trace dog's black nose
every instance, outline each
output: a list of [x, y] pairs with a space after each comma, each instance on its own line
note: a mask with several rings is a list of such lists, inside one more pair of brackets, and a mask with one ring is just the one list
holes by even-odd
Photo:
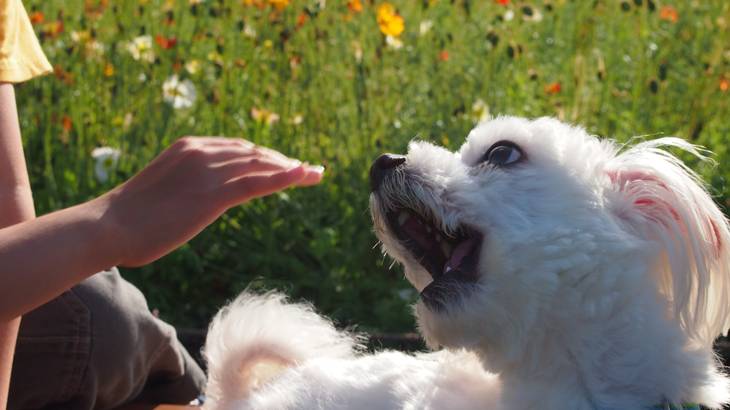
[[370, 178], [371, 190], [375, 191], [378, 189], [386, 175], [393, 169], [402, 164], [406, 161], [406, 157], [401, 155], [391, 154], [387, 153], [381, 155], [375, 160], [370, 169]]

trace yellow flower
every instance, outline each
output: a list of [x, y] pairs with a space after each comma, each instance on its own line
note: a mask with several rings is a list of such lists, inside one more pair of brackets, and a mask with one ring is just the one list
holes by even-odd
[[262, 108], [260, 109], [255, 107], [251, 109], [251, 116], [256, 122], [265, 124], [270, 126], [279, 121], [280, 117], [277, 113]]
[[290, 2], [290, 0], [269, 0], [269, 4], [273, 6], [278, 10], [280, 11], [284, 9]]
[[404, 20], [396, 11], [393, 5], [387, 2], [380, 5], [377, 10], [377, 21], [381, 32], [387, 36], [398, 37], [404, 30]]
[[201, 65], [199, 60], [195, 59], [191, 60], [185, 64], [185, 68], [190, 74], [194, 75], [198, 73]]

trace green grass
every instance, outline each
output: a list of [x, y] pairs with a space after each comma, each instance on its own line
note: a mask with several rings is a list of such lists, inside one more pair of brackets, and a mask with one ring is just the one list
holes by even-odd
[[[280, 12], [229, 2], [208, 0], [192, 7], [188, 1], [113, 2], [107, 8], [92, 2], [27, 0], [28, 12], [42, 12], [46, 21], [36, 25], [44, 49], [59, 73], [18, 86], [18, 102], [37, 208], [43, 213], [92, 198], [132, 175], [173, 140], [185, 135], [222, 135], [243, 137], [328, 168], [322, 186], [288, 192], [235, 208], [180, 250], [145, 268], [123, 270], [124, 275], [140, 287], [163, 318], [181, 326], [203, 326], [218, 307], [246, 286], [281, 289], [297, 298], [306, 298], [343, 325], [358, 324], [367, 329], [398, 331], [413, 327], [407, 302], [414, 296], [399, 269], [381, 256], [369, 222], [367, 170], [371, 161], [382, 151], [402, 152], [411, 138], [422, 138], [456, 149], [476, 120], [472, 108], [477, 99], [485, 101], [492, 115], [553, 116], [583, 125], [592, 133], [624, 140], [639, 135], [677, 135], [715, 150], [718, 167], [699, 169], [713, 185], [721, 205], [730, 195], [724, 179], [730, 175], [726, 138], [730, 137], [730, 92], [720, 90], [722, 81], [730, 78], [730, 3], [719, 1], [514, 1], [505, 7], [492, 0], [393, 1], [405, 21], [401, 50], [387, 47], [375, 19], [376, 4], [365, 1], [363, 13], [350, 13], [344, 1], [329, 0], [323, 9], [314, 1], [294, 1]], [[175, 73], [194, 82], [198, 96], [193, 108], [176, 110], [162, 100], [162, 83]], [[135, 61], [123, 45], [141, 34], [176, 37], [176, 46], [166, 50], [153, 42], [154, 63]], [[101, 184], [95, 177], [91, 151], [98, 146], [118, 147], [123, 153], [111, 180]], [[263, 108], [279, 114], [280, 121], [270, 126], [252, 119], [251, 108]], [[73, 41], [72, 32], [86, 32], [106, 48], [102, 54], [89, 53], [88, 41]], [[419, 35], [419, 24], [428, 19], [434, 24], [429, 32]], [[55, 34], [49, 23], [61, 19], [65, 31]], [[200, 70], [191, 75], [184, 65], [199, 60]], [[673, 6], [679, 19], [668, 19], [666, 6]], [[559, 83], [560, 92], [548, 93], [549, 85]], [[302, 12], [308, 19], [297, 28]], [[291, 123], [300, 114], [302, 124]]]

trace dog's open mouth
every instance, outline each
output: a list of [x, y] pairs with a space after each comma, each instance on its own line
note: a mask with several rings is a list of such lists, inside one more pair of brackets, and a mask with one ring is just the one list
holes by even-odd
[[461, 290], [467, 285], [476, 282], [478, 278], [477, 266], [479, 261], [479, 253], [484, 236], [476, 230], [464, 225], [455, 230], [454, 233], [445, 233], [429, 218], [425, 217], [410, 209], [401, 207], [387, 212], [387, 218], [390, 228], [402, 244], [423, 267], [429, 272], [434, 280], [421, 291], [421, 299], [432, 308], [441, 309], [451, 299], [461, 294]]

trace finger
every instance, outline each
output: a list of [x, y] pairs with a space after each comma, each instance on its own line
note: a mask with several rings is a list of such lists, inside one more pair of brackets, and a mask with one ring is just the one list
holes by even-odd
[[202, 148], [205, 153], [207, 162], [215, 164], [235, 160], [253, 159], [257, 158], [264, 162], [277, 162], [287, 169], [300, 165], [300, 161], [281, 155], [270, 155], [267, 151], [262, 151], [259, 147], [251, 148], [239, 145], [229, 145], [227, 146], [218, 146]]
[[323, 177], [324, 167], [320, 166], [307, 166], [306, 171], [304, 178], [297, 183], [297, 186], [303, 187], [310, 186], [318, 184], [322, 181]]
[[241, 138], [217, 137], [202, 136], [200, 137], [190, 137], [196, 142], [203, 146], [215, 147], [216, 146], [220, 147], [223, 146], [238, 146], [246, 148], [254, 148], [255, 144], [251, 142]]
[[286, 171], [291, 169], [300, 165], [301, 163], [289, 161], [285, 162], [275, 159], [263, 157], [250, 157], [248, 158], [239, 158], [216, 165], [212, 167], [220, 177], [222, 181], [226, 181], [251, 174], [267, 174]]
[[261, 146], [257, 146], [256, 149], [258, 151], [263, 155], [265, 155], [272, 158], [287, 159], [294, 159], [292, 158], [287, 156], [273, 149]]
[[284, 189], [290, 186], [295, 185], [303, 179], [306, 175], [306, 171], [304, 166], [299, 166], [286, 171], [265, 175], [250, 175], [231, 180], [223, 185], [223, 194], [229, 204], [233, 205], [241, 203], [251, 199], [268, 195]]

